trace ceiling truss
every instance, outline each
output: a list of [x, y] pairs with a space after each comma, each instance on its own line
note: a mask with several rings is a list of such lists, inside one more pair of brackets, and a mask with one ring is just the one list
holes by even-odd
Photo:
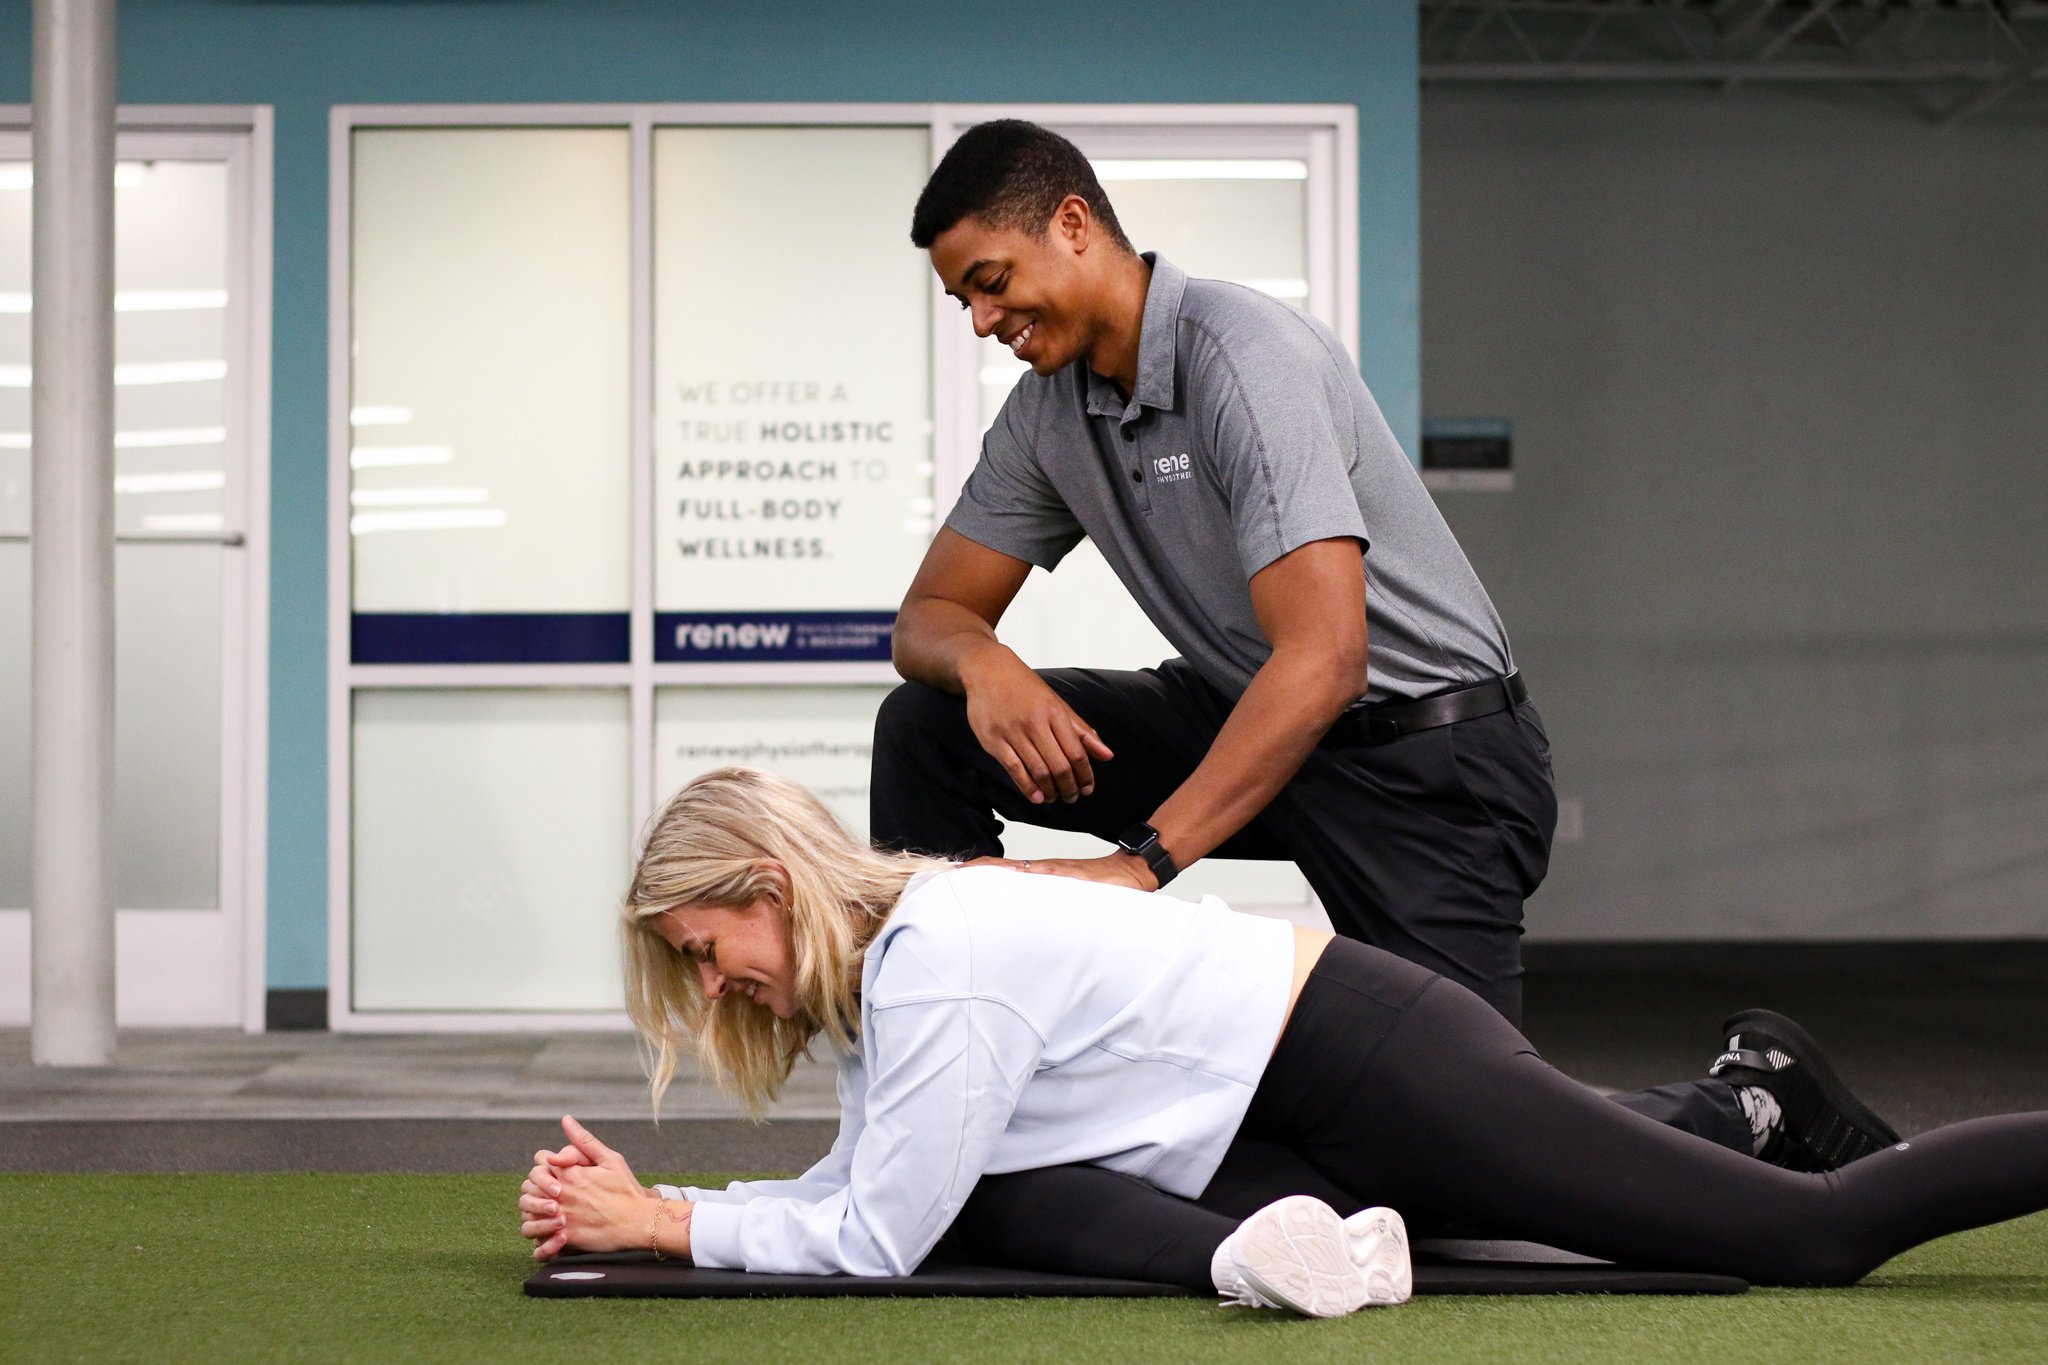
[[1421, 0], [1421, 72], [1424, 83], [1690, 83], [1731, 91], [1749, 83], [1834, 83], [1897, 89], [1934, 120], [1949, 125], [1981, 113], [2048, 75], [2048, 0]]

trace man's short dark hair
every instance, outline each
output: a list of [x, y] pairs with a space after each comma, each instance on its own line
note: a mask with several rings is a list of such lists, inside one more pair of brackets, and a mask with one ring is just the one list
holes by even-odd
[[1070, 194], [1081, 197], [1112, 240], [1126, 251], [1133, 250], [1087, 158], [1067, 138], [1027, 121], [1008, 119], [982, 123], [969, 128], [950, 148], [926, 184], [915, 207], [911, 232], [913, 244], [923, 250], [963, 219], [976, 218], [992, 226], [1043, 234], [1058, 205]]

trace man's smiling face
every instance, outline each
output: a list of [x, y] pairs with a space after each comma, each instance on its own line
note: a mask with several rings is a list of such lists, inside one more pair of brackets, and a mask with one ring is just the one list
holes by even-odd
[[1077, 219], [1068, 209], [1082, 201], [1071, 199], [1061, 206], [1048, 230], [1039, 235], [1017, 228], [997, 227], [973, 216], [962, 220], [934, 239], [928, 255], [947, 293], [970, 311], [976, 335], [995, 337], [1040, 375], [1050, 375], [1087, 354], [1094, 335], [1084, 307], [1089, 287], [1082, 263], [1090, 227], [1085, 210]]

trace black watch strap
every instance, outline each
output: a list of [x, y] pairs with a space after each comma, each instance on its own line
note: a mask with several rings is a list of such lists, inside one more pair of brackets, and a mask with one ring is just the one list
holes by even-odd
[[1158, 832], [1148, 823], [1139, 821], [1118, 838], [1119, 847], [1125, 852], [1144, 860], [1154, 875], [1157, 887], [1162, 888], [1176, 877], [1179, 870], [1170, 855], [1160, 843]]

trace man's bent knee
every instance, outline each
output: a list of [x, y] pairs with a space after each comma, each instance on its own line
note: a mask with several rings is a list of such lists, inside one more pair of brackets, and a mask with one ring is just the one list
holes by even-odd
[[947, 728], [964, 724], [965, 700], [920, 682], [908, 681], [897, 686], [883, 700], [876, 716], [875, 739], [878, 748], [910, 737], [927, 736]]

